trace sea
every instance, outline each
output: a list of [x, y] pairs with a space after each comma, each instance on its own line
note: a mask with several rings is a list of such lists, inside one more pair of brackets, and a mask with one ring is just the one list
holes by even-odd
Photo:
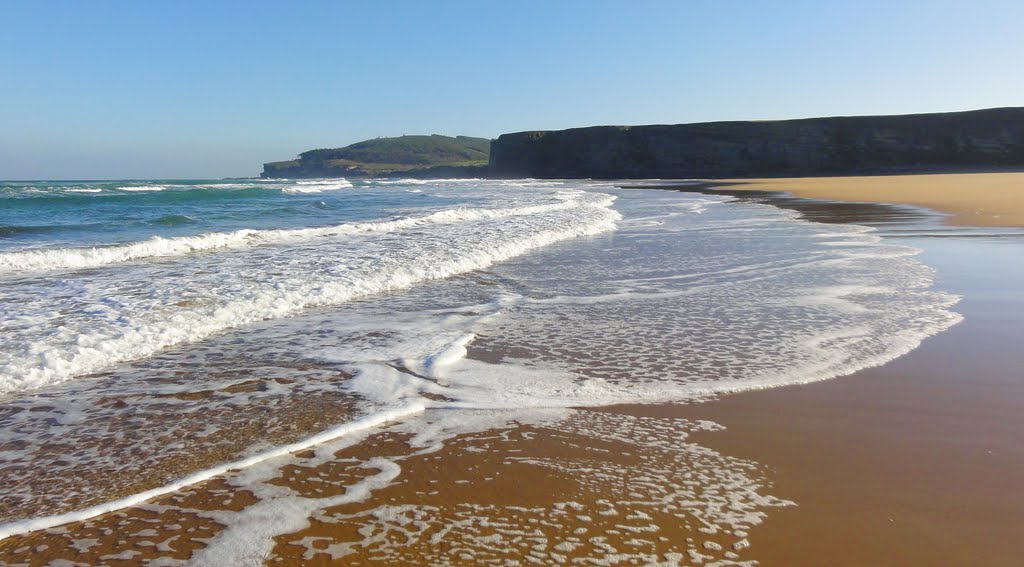
[[[870, 225], [817, 223], [796, 211], [713, 192], [668, 190], [696, 184], [690, 181], [623, 183], [587, 180], [241, 179], [233, 180], [50, 181], [0, 182], [0, 538], [91, 519], [225, 476], [275, 506], [275, 528], [221, 510], [215, 521], [231, 528], [204, 540], [211, 565], [217, 553], [267, 558], [275, 536], [297, 529], [336, 500], [291, 496], [268, 480], [300, 453], [354, 442], [383, 427], [406, 428], [420, 447], [436, 447], [457, 436], [521, 423], [558, 424], [618, 435], [619, 423], [585, 424], [573, 408], [626, 404], [699, 403], [727, 393], [825, 380], [886, 363], [959, 321], [957, 295], [935, 288], [935, 271], [917, 258], [919, 249], [883, 238]], [[719, 516], [704, 519], [750, 527], [749, 502], [767, 506], [754, 478], [720, 487]], [[374, 488], [396, 479], [398, 464], [378, 464]], [[706, 489], [688, 498], [709, 498]]]

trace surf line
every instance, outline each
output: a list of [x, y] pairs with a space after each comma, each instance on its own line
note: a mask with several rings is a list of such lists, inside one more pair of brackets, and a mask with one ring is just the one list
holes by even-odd
[[24, 519], [0, 525], [0, 541], [10, 537], [71, 523], [84, 521], [100, 515], [137, 505], [150, 499], [170, 493], [190, 485], [196, 484], [238, 469], [243, 469], [268, 460], [304, 450], [349, 434], [368, 429], [415, 414], [424, 412], [427, 404], [423, 401], [414, 401], [398, 407], [376, 413], [351, 422], [340, 425], [291, 444], [281, 446], [247, 458], [219, 465], [190, 475], [172, 483], [135, 494], [124, 498], [75, 511], [45, 517]]

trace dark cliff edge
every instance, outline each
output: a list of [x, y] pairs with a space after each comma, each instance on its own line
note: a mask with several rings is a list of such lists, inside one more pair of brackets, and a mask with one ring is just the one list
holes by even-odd
[[697, 178], [821, 176], [1024, 168], [1024, 108], [1016, 107], [945, 113], [883, 116], [834, 117], [772, 121], [720, 122], [675, 125], [601, 126], [554, 131], [531, 131], [500, 135], [491, 145], [487, 176], [500, 177], [522, 176], [542, 178]]

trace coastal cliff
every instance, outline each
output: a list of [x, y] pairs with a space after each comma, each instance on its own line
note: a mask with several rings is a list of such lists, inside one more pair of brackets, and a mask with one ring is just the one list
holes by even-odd
[[601, 126], [554, 131], [529, 131], [502, 135], [491, 143], [488, 173], [495, 176], [526, 176], [542, 178], [672, 178], [791, 177], [821, 175], [849, 175], [949, 169], [1024, 167], [1024, 108], [1000, 108], [963, 112], [886, 116], [838, 117], [772, 121], [718, 122], [675, 125]]
[[449, 177], [470, 176], [487, 165], [490, 139], [461, 136], [452, 137], [439, 135], [408, 135], [399, 137], [386, 137], [363, 141], [340, 148], [316, 149], [300, 153], [298, 159], [265, 163], [261, 177], [266, 178], [370, 177], [379, 177], [396, 175], [422, 177]]

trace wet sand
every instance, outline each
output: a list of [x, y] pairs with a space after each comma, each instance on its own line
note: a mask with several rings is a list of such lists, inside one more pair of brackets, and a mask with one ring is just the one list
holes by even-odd
[[[573, 561], [644, 564], [675, 557], [682, 563], [749, 560], [749, 531], [764, 519], [767, 510], [790, 504], [765, 495], [759, 466], [686, 442], [688, 435], [714, 426], [676, 417], [631, 415], [625, 411], [579, 410], [553, 426], [520, 425], [461, 435], [435, 450], [410, 449], [410, 435], [384, 431], [352, 447], [335, 452], [329, 462], [314, 463], [312, 452], [296, 455], [297, 463], [285, 466], [271, 483], [312, 499], [346, 495], [362, 481], [381, 473], [381, 457], [401, 466], [401, 474], [366, 500], [326, 506], [315, 512], [306, 528], [276, 536], [264, 560], [271, 565], [400, 565], [555, 564]], [[215, 518], [259, 505], [253, 493], [218, 478], [157, 499], [148, 504], [77, 523], [0, 541], [0, 560], [6, 564], [44, 565], [60, 559], [85, 564], [133, 565], [159, 557], [215, 564], [192, 554], [226, 530]], [[271, 514], [260, 519], [271, 524], [284, 520]]]
[[1013, 565], [1023, 553], [1018, 536], [1024, 532], [1024, 495], [1019, 489], [1024, 463], [1020, 432], [1024, 430], [1024, 365], [1011, 329], [969, 314], [965, 322], [927, 341], [920, 349], [879, 369], [811, 385], [737, 395], [682, 411], [689, 417], [715, 420], [726, 425], [728, 430], [716, 436], [697, 437], [696, 441], [731, 455], [754, 460], [771, 469], [776, 495], [796, 501], [798, 506], [777, 511], [754, 533], [755, 557], [765, 565], [823, 565], [846, 566], [879, 565]]
[[[1024, 496], [1019, 489], [1024, 453], [1018, 432], [1024, 431], [1024, 360], [1015, 339], [1024, 327], [1024, 271], [1018, 264], [1024, 242], [1019, 232], [946, 234], [929, 226], [932, 216], [912, 209], [866, 204], [835, 204], [757, 195], [825, 222], [879, 222], [918, 245], [929, 241], [923, 260], [939, 270], [939, 287], [965, 295], [957, 310], [967, 319], [890, 364], [827, 382], [728, 396], [701, 404], [618, 407], [579, 411], [578, 426], [550, 428], [528, 425], [457, 437], [435, 452], [416, 452], [402, 435], [385, 431], [319, 465], [289, 466], [275, 482], [312, 496], [326, 490], [343, 494], [357, 481], [380, 471], [364, 465], [374, 457], [390, 457], [402, 466], [400, 477], [365, 501], [328, 509], [302, 531], [276, 537], [269, 564], [475, 564], [513, 560], [549, 563], [596, 557], [613, 559], [623, 552], [654, 559], [675, 555], [684, 565], [756, 560], [761, 565], [1012, 565], [1022, 553], [1017, 536], [1024, 531]], [[0, 562], [42, 564], [58, 557], [86, 563], [134, 564], [149, 556], [186, 557], [223, 528], [202, 514], [204, 510], [241, 509], [254, 503], [252, 494], [217, 479], [156, 501], [158, 505], [127, 510], [87, 522], [0, 541]], [[715, 515], [731, 490], [753, 516], [725, 521]], [[707, 431], [694, 420], [713, 420], [727, 429]]]
[[[775, 180], [724, 189], [734, 195], [773, 188], [786, 191], [794, 197], [751, 193], [751, 198], [798, 210], [819, 222], [857, 222], [877, 225], [885, 235], [910, 238], [911, 244], [925, 249], [921, 259], [938, 270], [938, 286], [964, 296], [955, 309], [966, 317], [962, 323], [925, 341], [917, 350], [888, 364], [834, 380], [767, 391], [745, 392], [691, 407], [668, 406], [623, 408], [631, 413], [715, 420], [728, 428], [715, 436], [695, 435], [695, 441], [733, 456], [754, 460], [770, 469], [777, 496], [798, 502], [797, 506], [777, 511], [755, 532], [756, 558], [764, 565], [1015, 565], [1023, 552], [1018, 535], [1024, 532], [1024, 494], [1018, 489], [1024, 467], [1024, 357], [1018, 343], [1024, 324], [1024, 231], [971, 229], [952, 232], [933, 225], [926, 212], [886, 205], [940, 203], [951, 224], [980, 226], [1022, 226], [1024, 174], [965, 175]], [[970, 197], [921, 196], [928, 187], [949, 192], [959, 188]], [[877, 203], [840, 203], [793, 198], [803, 196]]]
[[796, 501], [798, 506], [774, 512], [752, 537], [755, 558], [765, 565], [1011, 565], [1020, 559], [1019, 533], [1024, 533], [1024, 497], [1018, 489], [1024, 458], [1019, 432], [1024, 430], [1024, 367], [1009, 330], [969, 317], [952, 330], [928, 340], [920, 349], [884, 367], [817, 384], [735, 395], [695, 407], [628, 408], [631, 412], [716, 420], [728, 427], [722, 434], [695, 437], [695, 441], [730, 455], [754, 460], [769, 468], [775, 495]]
[[949, 214], [948, 223], [959, 226], [1024, 227], [1024, 172], [1006, 173], [944, 174], [847, 177], [790, 178], [768, 179], [724, 180], [731, 190], [784, 191], [798, 197], [849, 202], [888, 203], [925, 207]]

